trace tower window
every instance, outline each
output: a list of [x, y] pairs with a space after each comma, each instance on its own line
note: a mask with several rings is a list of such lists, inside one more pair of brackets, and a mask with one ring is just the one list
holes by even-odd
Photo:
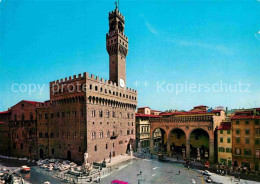
[[103, 111], [101, 109], [99, 112], [99, 117], [103, 117]]

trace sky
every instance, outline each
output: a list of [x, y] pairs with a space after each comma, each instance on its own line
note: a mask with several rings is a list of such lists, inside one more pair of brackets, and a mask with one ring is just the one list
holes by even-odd
[[[129, 39], [129, 50], [126, 60], [126, 85], [138, 90], [138, 107], [147, 106], [157, 110], [177, 109], [182, 110], [189, 110], [198, 105], [206, 105], [210, 107], [247, 108], [260, 107], [260, 0], [254, 0], [149, 0], [120, 0], [119, 8], [121, 13], [125, 16], [125, 34]], [[44, 101], [49, 99], [49, 82], [85, 72], [109, 79], [109, 57], [106, 50], [106, 34], [108, 30], [108, 13], [115, 9], [114, 0], [0, 0], [0, 111], [4, 111], [22, 100]]]

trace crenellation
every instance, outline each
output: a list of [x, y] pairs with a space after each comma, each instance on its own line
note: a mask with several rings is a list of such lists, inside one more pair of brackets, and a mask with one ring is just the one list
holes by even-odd
[[[101, 161], [109, 156], [111, 150], [106, 148], [106, 143], [108, 143], [110, 148], [114, 147], [112, 154], [115, 156], [125, 154], [130, 146], [135, 144], [135, 127], [134, 123], [135, 111], [137, 103], [137, 99], [136, 90], [129, 88], [119, 86], [118, 80], [107, 80], [98, 76], [84, 72], [76, 75], [72, 75], [55, 81], [50, 82], [50, 101], [38, 105], [33, 117], [37, 123], [36, 132], [48, 134], [53, 139], [35, 139], [35, 143], [32, 147], [37, 145], [32, 155], [29, 151], [28, 146], [25, 153], [28, 155], [23, 155], [38, 159], [53, 158], [67, 159], [82, 163], [86, 149], [90, 157], [89, 159], [90, 163], [94, 161], [96, 162]], [[96, 139], [91, 138], [91, 132], [101, 130], [108, 131], [123, 131], [123, 134], [113, 138], [104, 136], [104, 137]], [[117, 44], [120, 38], [125, 44], [127, 37], [117, 29], [107, 34], [108, 40], [117, 39]], [[122, 68], [124, 72], [117, 77], [118, 79], [123, 78], [126, 82], [125, 71], [125, 60], [124, 60], [113, 70], [114, 74]], [[113, 17], [123, 22], [124, 16], [117, 10], [108, 13]], [[132, 115], [131, 121], [126, 119], [127, 114]], [[105, 117], [104, 113], [109, 110], [110, 116]], [[126, 127], [127, 121], [129, 126], [129, 121], [133, 122], [131, 127]], [[22, 155], [19, 151], [11, 150], [15, 153]], [[94, 109], [96, 115], [92, 116], [91, 113]], [[21, 106], [19, 104], [16, 109], [20, 111]], [[98, 151], [93, 148], [96, 144], [98, 147]], [[101, 110], [103, 116], [97, 116]], [[33, 111], [35, 105], [30, 105]], [[83, 89], [88, 91], [77, 91]], [[103, 121], [103, 125], [99, 124]], [[131, 132], [127, 133], [131, 128]], [[12, 114], [14, 111], [12, 107]], [[25, 116], [30, 117], [29, 114]], [[123, 126], [121, 128], [121, 122]]]

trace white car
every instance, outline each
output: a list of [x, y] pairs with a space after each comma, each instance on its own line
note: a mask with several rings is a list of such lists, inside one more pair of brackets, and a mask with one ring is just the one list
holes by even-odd
[[211, 176], [209, 171], [207, 170], [206, 170], [202, 172], [202, 174], [207, 176]]

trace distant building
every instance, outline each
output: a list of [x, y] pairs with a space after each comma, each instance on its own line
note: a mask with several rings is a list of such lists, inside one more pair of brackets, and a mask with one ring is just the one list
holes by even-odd
[[9, 125], [10, 111], [3, 111], [5, 112], [0, 112], [0, 155], [10, 155], [10, 140]]
[[[139, 143], [141, 146], [141, 148], [145, 148], [150, 147], [150, 118], [153, 117], [160, 117], [158, 114], [162, 111], [152, 110], [148, 107], [140, 107], [142, 108], [138, 108], [138, 110], [135, 116], [136, 120], [136, 146], [138, 147]], [[161, 136], [160, 130], [156, 132], [156, 137], [159, 139]]]
[[192, 112], [196, 112], [207, 111], [209, 109], [208, 106], [202, 105], [198, 105], [200, 106], [196, 106], [192, 109], [191, 110]]
[[29, 101], [23, 100], [18, 103], [10, 108], [10, 119], [9, 123], [10, 133], [10, 147], [11, 147], [10, 151], [12, 156], [19, 157], [24, 157], [37, 158], [37, 124], [36, 105], [41, 102]]
[[232, 126], [232, 154], [233, 166], [236, 168], [252, 170], [259, 171], [260, 165], [260, 108], [255, 108], [253, 109], [240, 110], [235, 113], [235, 115], [231, 118]]
[[229, 121], [222, 121], [220, 125], [217, 130], [218, 146], [218, 163], [230, 166], [232, 166], [232, 137], [231, 122]]
[[225, 108], [226, 107], [220, 106], [217, 107], [216, 106], [214, 110], [223, 110], [224, 112]]

